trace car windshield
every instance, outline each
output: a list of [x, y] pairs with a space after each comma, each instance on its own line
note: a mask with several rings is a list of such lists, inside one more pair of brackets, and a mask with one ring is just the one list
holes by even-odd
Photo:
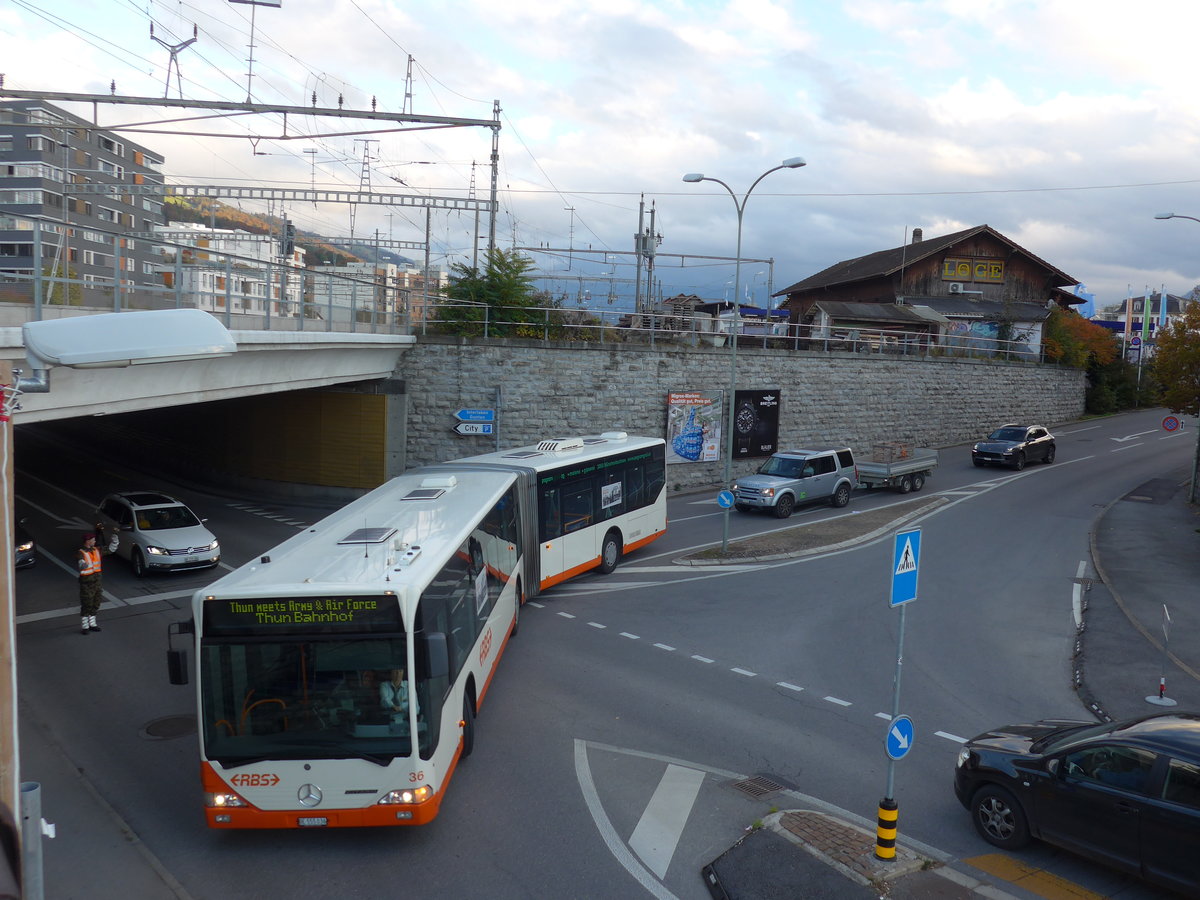
[[1002, 428], [993, 432], [989, 437], [990, 440], [1001, 441], [1023, 441], [1026, 436], [1026, 430], [1023, 428]]
[[771, 457], [764, 462], [758, 471], [758, 474], [770, 475], [788, 478], [799, 478], [804, 460], [781, 457]]
[[1110, 732], [1114, 729], [1112, 723], [1100, 723], [1095, 725], [1086, 725], [1068, 726], [1055, 731], [1033, 743], [1030, 748], [1033, 752], [1045, 754], [1054, 752], [1077, 742]]
[[185, 506], [172, 506], [137, 510], [136, 516], [139, 529], [145, 531], [153, 531], [191, 527], [199, 525], [201, 521]]

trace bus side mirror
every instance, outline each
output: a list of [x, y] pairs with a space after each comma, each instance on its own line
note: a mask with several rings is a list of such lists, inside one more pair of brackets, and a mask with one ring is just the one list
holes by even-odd
[[195, 634], [194, 621], [189, 619], [168, 624], [168, 644], [167, 657], [169, 682], [174, 685], [185, 685], [189, 684], [187, 649], [175, 649], [172, 644], [172, 638], [177, 635]]
[[446, 634], [438, 632], [431, 632], [420, 635], [424, 646], [424, 652], [419, 655], [424, 670], [419, 673], [420, 677], [427, 679], [447, 677], [449, 673], [449, 658]]

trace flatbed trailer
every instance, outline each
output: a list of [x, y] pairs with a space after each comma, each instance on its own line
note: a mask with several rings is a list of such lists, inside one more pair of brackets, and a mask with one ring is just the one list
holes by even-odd
[[918, 448], [908, 457], [892, 461], [858, 461], [857, 466], [859, 483], [869, 489], [880, 487], [887, 487], [902, 493], [921, 490], [924, 484], [938, 464], [938, 453], [935, 449]]

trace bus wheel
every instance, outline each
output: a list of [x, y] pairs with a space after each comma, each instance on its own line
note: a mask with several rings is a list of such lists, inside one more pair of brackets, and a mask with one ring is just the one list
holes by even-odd
[[622, 547], [619, 534], [614, 530], [607, 533], [603, 541], [599, 571], [603, 574], [609, 574], [614, 571], [622, 554]]
[[464, 699], [462, 720], [463, 724], [462, 742], [462, 749], [461, 758], [464, 759], [469, 756], [473, 750], [474, 738], [474, 708], [470, 697], [468, 694]]

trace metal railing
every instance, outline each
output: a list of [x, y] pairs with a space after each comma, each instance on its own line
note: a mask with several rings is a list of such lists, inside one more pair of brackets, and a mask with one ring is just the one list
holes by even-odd
[[[646, 313], [632, 314], [610, 310], [556, 307], [525, 307], [508, 310], [442, 300], [420, 324], [420, 333], [470, 336], [486, 339], [515, 338], [570, 341], [603, 344], [634, 344], [726, 348], [732, 336], [730, 320], [703, 314]], [[846, 353], [892, 357], [997, 359], [1038, 363], [1047, 362], [1041, 342], [1011, 326], [1007, 328], [1016, 338], [999, 338], [1005, 326], [990, 327], [953, 326], [951, 330], [933, 323], [926, 332], [884, 328], [804, 325], [742, 318], [737, 338], [739, 350], [754, 348], [797, 352]]]
[[[194, 307], [213, 314], [230, 329], [464, 335], [488, 339], [515, 338], [621, 345], [727, 347], [732, 336], [733, 319], [697, 313], [662, 311], [631, 314], [615, 310], [557, 306], [500, 308], [451, 300], [423, 288], [409, 291], [377, 279], [294, 266], [278, 258], [249, 257], [176, 240], [155, 240], [139, 235], [135, 242], [156, 247], [154, 254], [130, 255], [128, 236], [114, 230], [101, 233], [108, 243], [83, 239], [84, 229], [76, 228], [72, 242], [77, 255], [102, 254], [109, 274], [70, 277], [74, 264], [63, 266], [63, 226], [30, 217], [34, 273], [0, 269], [0, 320], [0, 324], [77, 314]], [[737, 348], [921, 358], [942, 357], [1047, 362], [1041, 342], [1013, 324], [932, 323], [923, 331], [845, 325], [819, 326], [782, 322], [773, 317], [743, 317], [737, 320]], [[139, 283], [129, 277], [130, 260], [154, 267]], [[195, 241], [224, 239], [198, 234]]]

